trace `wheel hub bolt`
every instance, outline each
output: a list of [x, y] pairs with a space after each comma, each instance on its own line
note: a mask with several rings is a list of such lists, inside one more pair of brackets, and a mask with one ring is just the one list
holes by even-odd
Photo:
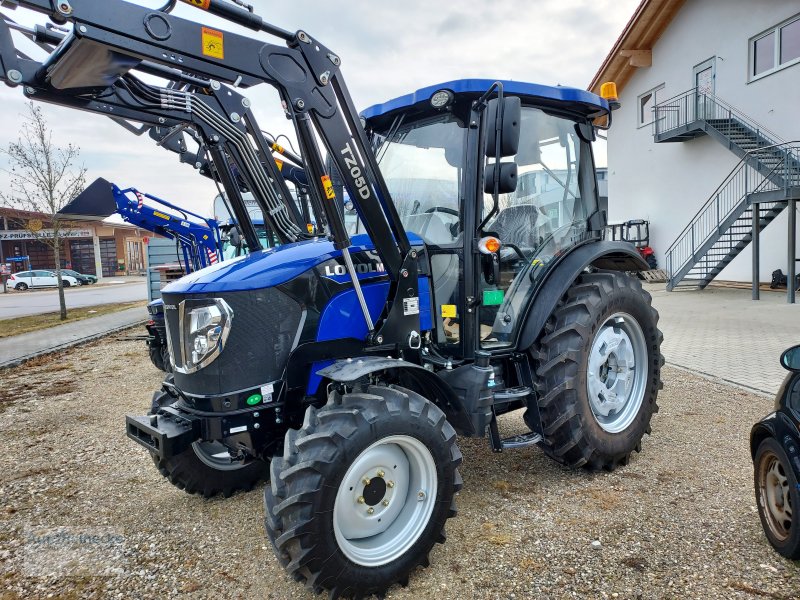
[[370, 516], [371, 515], [374, 513], [374, 509], [373, 507], [369, 507], [367, 510], [367, 512]]
[[385, 508], [386, 507], [389, 505], [389, 501], [388, 499], [384, 499], [382, 502], [382, 504]]
[[364, 504], [365, 502], [365, 500], [363, 496], [359, 496], [357, 500], [358, 503], [360, 504]]
[[379, 478], [383, 478], [385, 476], [385, 472], [382, 470], [378, 470], [377, 475]]
[[396, 484], [392, 481], [388, 481], [386, 484], [388, 488], [393, 488], [395, 485]]
[[366, 486], [368, 486], [370, 483], [370, 478], [366, 477], [365, 476], [362, 480], [362, 484]]
[[424, 491], [419, 491], [418, 494], [418, 501], [423, 501], [426, 497], [426, 495]]

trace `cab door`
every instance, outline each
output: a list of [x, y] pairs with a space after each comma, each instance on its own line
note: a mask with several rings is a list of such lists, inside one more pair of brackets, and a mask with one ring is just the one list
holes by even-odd
[[553, 115], [533, 106], [525, 106], [521, 109], [519, 149], [513, 158], [516, 168], [516, 187], [512, 192], [498, 194], [496, 201], [488, 186], [477, 209], [484, 223], [476, 235], [482, 239], [492, 237], [499, 240], [499, 250], [482, 254], [477, 276], [479, 325], [478, 346], [486, 351], [514, 347], [519, 329], [526, 316], [535, 291], [547, 271], [559, 258], [584, 241], [588, 233], [587, 217], [598, 209], [593, 162], [589, 145], [579, 137], [574, 120]]

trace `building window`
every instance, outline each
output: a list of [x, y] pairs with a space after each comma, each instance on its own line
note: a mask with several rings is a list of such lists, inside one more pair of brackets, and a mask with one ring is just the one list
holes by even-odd
[[772, 73], [789, 66], [800, 63], [800, 15], [796, 15], [790, 19], [750, 39], [750, 79], [754, 80]]
[[637, 126], [642, 127], [651, 124], [654, 120], [654, 113], [653, 109], [656, 105], [661, 94], [664, 88], [664, 84], [662, 84], [640, 95], [637, 100]]

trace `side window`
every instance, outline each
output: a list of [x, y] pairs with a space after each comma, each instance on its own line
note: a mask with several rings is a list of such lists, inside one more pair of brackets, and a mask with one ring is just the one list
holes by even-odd
[[794, 378], [787, 391], [787, 406], [800, 416], [800, 375], [794, 375]]
[[49, 277], [53, 276], [50, 272], [46, 271], [40, 271], [38, 270], [33, 272], [35, 277]]
[[655, 116], [653, 109], [659, 101], [664, 99], [662, 95], [665, 86], [662, 84], [654, 88], [645, 92], [637, 98], [637, 127], [643, 127], [649, 125], [653, 122]]
[[796, 15], [750, 39], [749, 46], [749, 80], [754, 80], [792, 65], [800, 64], [800, 15]]
[[[482, 235], [492, 233], [501, 241], [500, 250], [494, 256], [483, 255], [483, 268], [479, 279], [481, 291], [479, 314], [481, 346], [485, 348], [503, 347], [512, 344], [534, 286], [553, 260], [559, 255], [581, 241], [587, 229], [586, 220], [598, 208], [595, 186], [588, 183], [594, 180], [591, 157], [587, 144], [578, 138], [574, 121], [557, 117], [531, 107], [522, 107], [519, 151], [514, 158], [518, 168], [516, 191], [499, 196], [496, 215], [486, 224]], [[484, 194], [483, 216], [487, 215], [494, 205], [492, 194]], [[496, 257], [498, 265], [490, 264], [487, 259]]]

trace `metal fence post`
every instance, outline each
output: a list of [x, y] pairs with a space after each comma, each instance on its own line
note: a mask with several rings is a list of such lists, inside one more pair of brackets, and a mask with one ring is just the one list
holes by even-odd
[[796, 270], [796, 199], [793, 198], [788, 201], [788, 207], [789, 211], [788, 218], [788, 255], [787, 298], [787, 302], [791, 304], [795, 303], [796, 292], [795, 291], [796, 286], [795, 282]]
[[756, 201], [751, 204], [752, 208], [752, 300], [760, 300], [760, 290], [759, 286], [760, 278], [760, 251], [759, 228], [760, 224], [759, 209], [759, 205]]

